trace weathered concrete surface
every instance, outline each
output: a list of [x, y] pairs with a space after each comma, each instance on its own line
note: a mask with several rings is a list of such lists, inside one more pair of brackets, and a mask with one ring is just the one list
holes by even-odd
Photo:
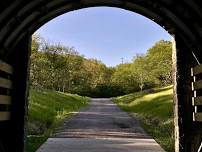
[[82, 109], [72, 120], [64, 122], [63, 126], [57, 129], [55, 133], [49, 138], [45, 144], [41, 146], [37, 152], [100, 152], [165, 152], [155, 141], [155, 140], [148, 136], [140, 126], [137, 120], [136, 120], [123, 111], [108, 99], [93, 99], [89, 107]]
[[36, 152], [163, 152], [163, 151], [156, 142], [152, 139], [131, 139], [123, 138], [103, 139], [83, 138], [51, 138]]

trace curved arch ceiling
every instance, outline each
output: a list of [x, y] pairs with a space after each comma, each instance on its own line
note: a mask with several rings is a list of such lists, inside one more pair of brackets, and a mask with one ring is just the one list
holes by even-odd
[[195, 45], [200, 45], [200, 39], [202, 39], [202, 33], [200, 32], [201, 26], [198, 20], [202, 19], [202, 14], [198, 5], [192, 1], [187, 2], [186, 0], [177, 1], [171, 0], [106, 0], [47, 0], [35, 0], [31, 1], [17, 0], [15, 2], [10, 4], [8, 3], [5, 8], [0, 15], [0, 44], [4, 49], [4, 53], [6, 50], [10, 50], [15, 47], [15, 46], [22, 37], [27, 34], [31, 34], [44, 24], [54, 18], [62, 14], [70, 11], [79, 9], [84, 8], [98, 6], [108, 6], [121, 8], [135, 12], [145, 16], [153, 20], [158, 24], [163, 27], [167, 30], [172, 34], [177, 34], [187, 43], [188, 47]]

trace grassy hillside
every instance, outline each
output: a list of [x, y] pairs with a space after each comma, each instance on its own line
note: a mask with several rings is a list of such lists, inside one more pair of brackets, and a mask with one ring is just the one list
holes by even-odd
[[28, 122], [27, 131], [27, 135], [28, 133], [26, 148], [27, 146], [27, 152], [35, 152], [38, 147], [45, 141], [54, 129], [56, 127], [66, 118], [71, 117], [73, 111], [78, 111], [78, 109], [88, 104], [89, 102], [89, 98], [71, 94], [65, 94], [60, 92], [50, 91], [41, 91], [31, 90], [30, 92], [29, 103]]
[[148, 93], [143, 92], [141, 94], [140, 92], [114, 98], [112, 100], [116, 103], [123, 109], [128, 112], [129, 112], [136, 117], [139, 118], [143, 128], [152, 136], [153, 136], [156, 141], [168, 152], [173, 152], [174, 150], [174, 141], [173, 132], [174, 128], [173, 119], [173, 93], [172, 86], [153, 90]]

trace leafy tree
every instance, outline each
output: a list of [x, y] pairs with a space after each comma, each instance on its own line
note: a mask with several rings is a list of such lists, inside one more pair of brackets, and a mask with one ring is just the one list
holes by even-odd
[[137, 87], [138, 83], [136, 79], [135, 79], [132, 71], [131, 70], [131, 64], [125, 63], [127, 64], [122, 64], [118, 65], [115, 69], [115, 71], [112, 76], [111, 78], [112, 82], [113, 83], [119, 86], [120, 86], [123, 91], [121, 92], [128, 93], [132, 92], [137, 91]]
[[157, 42], [153, 47], [148, 50], [146, 58], [147, 58], [147, 64], [148, 70], [152, 71], [150, 72], [155, 79], [157, 84], [162, 85], [167, 85], [172, 83], [172, 45], [170, 41], [166, 41], [160, 40], [162, 41]]
[[136, 55], [136, 57], [135, 57], [133, 62], [131, 66], [131, 72], [134, 78], [137, 82], [140, 89], [142, 91], [147, 81], [148, 83], [150, 75], [149, 69], [148, 71], [147, 68], [147, 64], [146, 57], [143, 55]]

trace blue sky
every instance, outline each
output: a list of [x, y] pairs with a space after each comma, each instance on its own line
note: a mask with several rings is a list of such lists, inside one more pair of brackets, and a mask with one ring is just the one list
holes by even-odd
[[97, 7], [93, 8], [88, 8], [70, 12], [60, 16], [52, 20], [40, 28], [37, 32], [39, 34], [47, 40], [52, 43], [60, 43], [66, 46], [75, 47], [78, 52], [88, 58], [95, 58], [100, 60], [108, 66], [114, 66], [121, 63], [121, 58], [123, 58], [125, 62], [130, 62], [136, 54], [144, 53], [150, 48], [154, 45], [154, 43], [162, 39], [167, 40], [171, 40], [171, 36], [161, 27], [157, 24], [151, 20], [141, 15], [125, 10], [117, 8], [103, 7]]

